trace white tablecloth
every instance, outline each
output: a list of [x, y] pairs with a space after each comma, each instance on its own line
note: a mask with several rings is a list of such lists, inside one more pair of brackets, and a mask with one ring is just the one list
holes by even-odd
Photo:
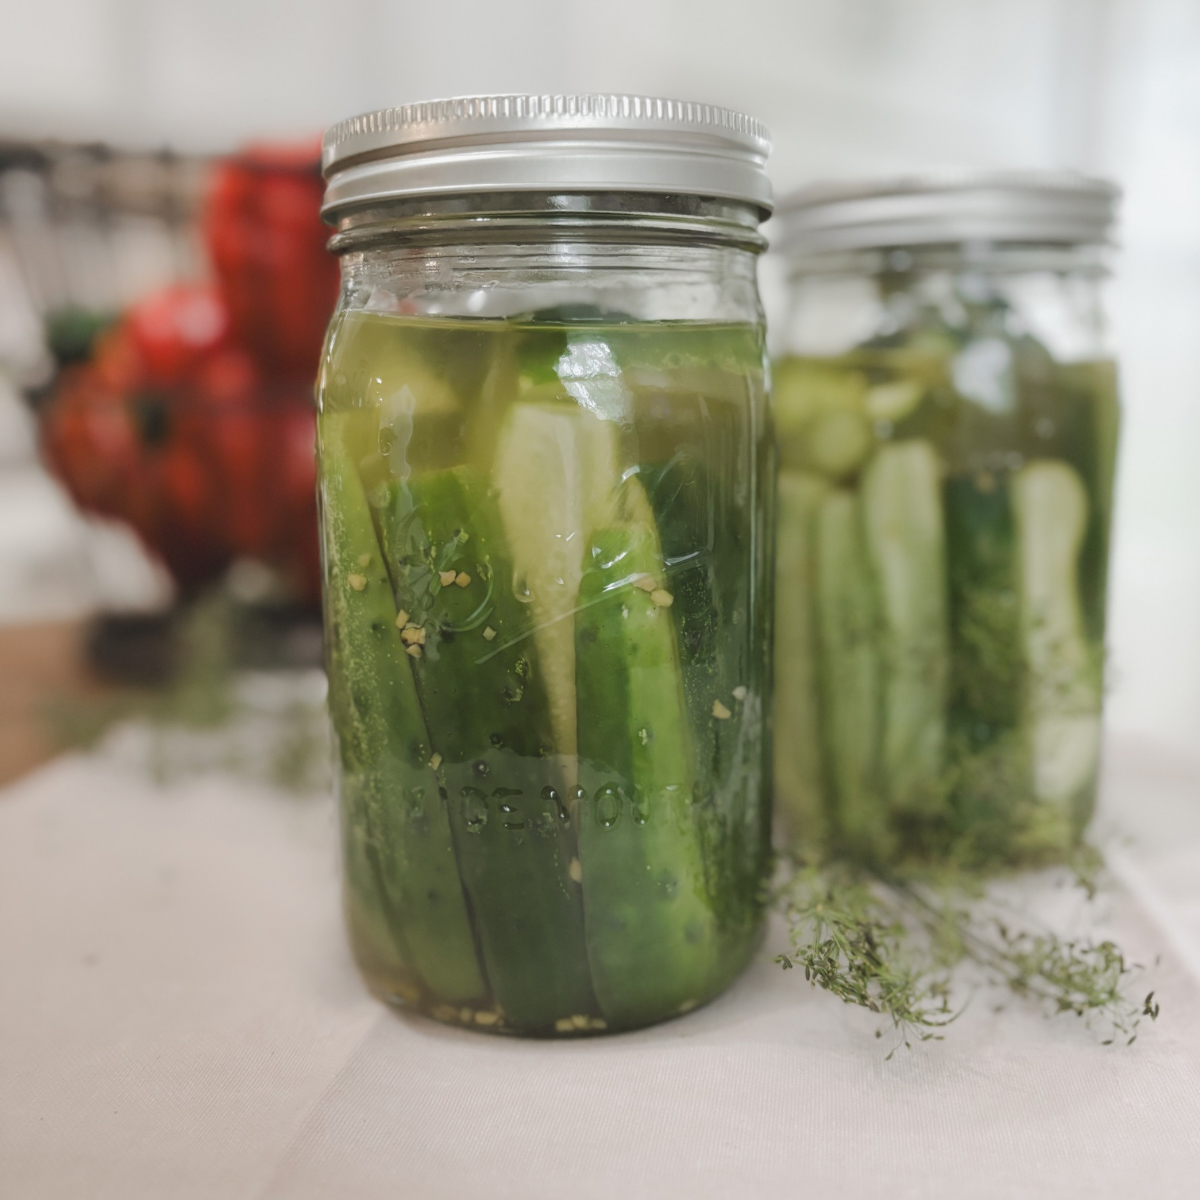
[[332, 806], [226, 778], [199, 778], [159, 788], [137, 773], [97, 758], [65, 758], [0, 794], [0, 1194], [5, 1200], [235, 1198], [262, 1200], [637, 1198], [781, 1197], [1064, 1198], [1200, 1197], [1200, 775], [1145, 745], [1124, 744], [1111, 753], [1103, 829], [1137, 828], [1114, 854], [1121, 883], [1100, 906], [1126, 947], [1148, 963], [1164, 1014], [1132, 1047], [1102, 1047], [1072, 1017], [1048, 1020], [1018, 1004], [973, 1003], [948, 1038], [886, 1060], [871, 1016], [845, 1007], [769, 962], [778, 938], [727, 996], [686, 1018], [640, 1033], [563, 1045], [492, 1038], [397, 1015], [368, 998], [341, 939]]

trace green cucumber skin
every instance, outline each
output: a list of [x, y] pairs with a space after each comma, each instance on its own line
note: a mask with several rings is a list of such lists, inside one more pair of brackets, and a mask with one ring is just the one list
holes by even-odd
[[1095, 512], [1081, 559], [1081, 576], [1085, 593], [1093, 600], [1085, 609], [1089, 635], [1098, 643], [1103, 643], [1106, 629], [1109, 556], [1118, 447], [1121, 428], [1121, 409], [1117, 394], [1115, 372], [1107, 387], [1100, 386], [1096, 392], [1095, 432], [1090, 474], [1095, 497]]
[[[761, 698], [770, 685], [759, 665], [745, 658], [746, 640], [741, 623], [752, 610], [750, 572], [755, 568], [752, 550], [741, 535], [742, 520], [737, 513], [722, 521], [728, 502], [719, 489], [733, 471], [719, 459], [723, 451], [710, 443], [736, 443], [727, 427], [710, 430], [704, 454], [682, 448], [668, 461], [644, 463], [640, 468], [658, 533], [673, 602], [669, 610], [677, 635], [693, 758], [693, 793], [703, 849], [708, 895], [733, 956], [750, 944], [762, 913], [762, 882], [770, 872], [770, 823], [762, 818], [763, 779], [769, 767]], [[732, 712], [728, 720], [713, 719], [713, 700], [721, 700]], [[759, 646], [767, 646], [770, 630], [761, 628], [765, 602], [759, 602]], [[747, 687], [746, 699], [738, 701], [733, 689]]]
[[880, 778], [882, 667], [878, 650], [878, 613], [872, 573], [864, 544], [861, 503], [854, 491], [831, 490], [821, 503], [816, 522], [817, 608], [825, 764], [835, 802], [835, 822], [840, 838], [853, 853], [871, 856], [884, 852], [888, 829], [888, 813]]
[[1034, 794], [1056, 817], [1056, 828], [1045, 832], [1068, 844], [1072, 839], [1071, 829], [1094, 787], [1099, 755], [1101, 699], [1098, 664], [1094, 662], [1086, 636], [1079, 587], [1080, 558], [1088, 527], [1088, 495], [1076, 469], [1061, 461], [1045, 460], [1032, 462], [1017, 473], [1012, 483], [1021, 588], [1021, 631], [1029, 676], [1026, 693], [1033, 759]]
[[642, 466], [641, 478], [645, 481], [674, 601], [670, 611], [679, 631], [683, 683], [692, 731], [696, 781], [703, 792], [716, 794], [734, 744], [733, 720], [718, 728], [710, 715], [714, 698], [731, 705], [730, 690], [744, 681], [737, 648], [729, 636], [731, 612], [739, 605], [744, 583], [730, 561], [731, 533], [716, 520], [720, 505], [713, 503], [711, 473], [696, 456], [681, 454], [665, 463]]
[[948, 478], [944, 485], [952, 646], [951, 707], [953, 724], [973, 747], [985, 746], [1019, 725], [1023, 673], [1020, 643], [1015, 524], [1012, 511], [1010, 477], [1005, 473], [982, 473]]
[[775, 798], [790, 839], [804, 845], [821, 845], [827, 837], [820, 726], [819, 670], [817, 660], [815, 541], [817, 516], [830, 486], [817, 475], [783, 469], [778, 477], [775, 637], [775, 719], [777, 727], [774, 758]]
[[895, 810], [925, 817], [937, 815], [945, 806], [946, 715], [949, 659], [945, 539], [940, 466], [931, 442], [910, 440], [881, 447], [865, 471], [861, 488], [866, 546], [878, 583], [884, 652], [884, 694], [883, 769], [890, 803]]
[[[556, 1019], [596, 1013], [585, 946], [582, 897], [570, 870], [576, 847], [563, 791], [561, 762], [555, 755], [548, 700], [542, 683], [530, 609], [513, 595], [513, 567], [496, 504], [484, 478], [465, 466], [417, 477], [399, 493], [421, 530], [418, 537], [436, 553], [465, 534], [446, 566], [472, 576], [470, 585], [440, 587], [429, 604], [423, 656], [411, 663], [434, 750], [442, 756], [438, 771], [446, 789], [457, 855], [492, 990], [510, 1026], [528, 1032], [553, 1032]], [[419, 598], [400, 592], [400, 605], [414, 612]], [[482, 636], [485, 629], [496, 630], [491, 641]]]
[[1038, 823], [1030, 785], [1031, 763], [1022, 699], [1026, 684], [1018, 598], [1016, 530], [1012, 506], [1012, 477], [1008, 471], [979, 471], [950, 477], [944, 482], [951, 637], [948, 779], [953, 809], [953, 828], [960, 836], [958, 851], [965, 861], [1012, 861], [1031, 851], [1045, 853], [1028, 838]]
[[[458, 873], [445, 806], [440, 802], [436, 777], [428, 767], [428, 739], [409, 664], [396, 628], [396, 608], [365, 493], [344, 443], [341, 414], [322, 415], [322, 509], [326, 570], [326, 606], [330, 645], [330, 706], [337, 732], [342, 769], [342, 799], [350, 827], [362, 830], [361, 854], [348, 854], [348, 865], [365, 860], [376, 877], [376, 906], [387, 915], [401, 956], [407, 950], [411, 964], [433, 995], [456, 1003], [481, 1001], [487, 995]], [[356, 870], [349, 874], [362, 892], [362, 874]], [[352, 575], [366, 581], [360, 590], [350, 585]]]
[[1087, 637], [1099, 645], [1105, 638], [1109, 547], [1113, 512], [1114, 480], [1121, 416], [1115, 365], [1104, 361], [1059, 364], [1039, 378], [1031, 374], [1023, 381], [1022, 412], [1023, 451], [1029, 461], [1059, 460], [1077, 471], [1090, 501], [1087, 528], [1079, 560], [1080, 599]]
[[637, 1025], [685, 1010], [711, 994], [718, 950], [715, 920], [706, 896], [704, 858], [692, 803], [692, 756], [675, 633], [670, 613], [631, 581], [644, 574], [663, 582], [663, 561], [654, 528], [631, 526], [598, 531], [589, 542], [576, 625], [576, 656], [581, 784], [590, 799], [580, 812], [579, 841], [588, 950], [596, 993], [609, 1026]]

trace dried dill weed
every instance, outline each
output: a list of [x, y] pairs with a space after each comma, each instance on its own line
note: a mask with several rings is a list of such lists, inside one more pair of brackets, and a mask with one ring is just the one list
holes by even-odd
[[[774, 959], [784, 970], [802, 969], [807, 983], [884, 1018], [876, 1037], [890, 1036], [889, 1060], [899, 1047], [942, 1038], [981, 985], [1005, 990], [1050, 1016], [1074, 1016], [1083, 1022], [1103, 1045], [1134, 1044], [1143, 1018], [1157, 1019], [1160, 1009], [1153, 990], [1145, 992], [1146, 969], [1130, 961], [1112, 939], [1058, 933], [1047, 921], [1004, 899], [977, 875], [953, 868], [921, 873], [885, 872], [842, 860], [814, 867], [788, 858], [781, 867], [773, 899], [787, 926], [791, 949]], [[1096, 894], [1094, 858], [1086, 874], [1060, 873], [1089, 903]]]

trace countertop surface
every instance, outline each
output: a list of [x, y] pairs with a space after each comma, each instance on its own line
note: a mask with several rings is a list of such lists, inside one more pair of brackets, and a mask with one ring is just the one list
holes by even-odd
[[1195, 1198], [1200, 1181], [1200, 771], [1145, 742], [1110, 744], [1101, 823], [1115, 872], [1089, 917], [1144, 964], [1163, 1011], [1131, 1047], [1105, 1046], [1074, 1017], [1048, 1018], [1020, 1002], [979, 995], [945, 1039], [885, 1058], [889, 1040], [873, 1037], [878, 1019], [840, 1004], [770, 961], [786, 945], [776, 929], [747, 975], [709, 1007], [649, 1031], [568, 1044], [511, 1040], [451, 1029], [384, 1009], [364, 992], [347, 953], [339, 922], [335, 816], [328, 797], [300, 798], [227, 775], [198, 776], [164, 785], [110, 756], [71, 756], [48, 764], [0, 793], [0, 1194], [24, 1200], [213, 1198], [515, 1198], [916, 1197]]

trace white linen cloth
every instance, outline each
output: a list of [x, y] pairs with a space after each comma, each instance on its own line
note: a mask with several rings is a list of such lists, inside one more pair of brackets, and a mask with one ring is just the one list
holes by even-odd
[[1110, 754], [1104, 827], [1139, 830], [1114, 853], [1121, 884], [1100, 906], [1125, 948], [1145, 962], [1163, 956], [1146, 980], [1162, 1001], [1162, 1017], [1130, 1047], [1101, 1047], [1074, 1017], [1047, 1019], [1019, 1002], [974, 1001], [946, 1039], [886, 1058], [871, 1015], [845, 1007], [769, 961], [785, 944], [777, 934], [730, 993], [686, 1018], [634, 1034], [569, 1043], [526, 1042], [450, 1029], [381, 1008], [360, 986], [341, 936], [332, 805], [224, 777], [196, 778], [164, 788], [102, 757], [66, 757], [0, 793], [0, 1196], [7, 1200], [220, 1198], [224, 1200], [500, 1200], [673, 1200], [745, 1197], [1025, 1198], [1200, 1197], [1200, 917], [1200, 774], [1145, 745], [1124, 744]]

